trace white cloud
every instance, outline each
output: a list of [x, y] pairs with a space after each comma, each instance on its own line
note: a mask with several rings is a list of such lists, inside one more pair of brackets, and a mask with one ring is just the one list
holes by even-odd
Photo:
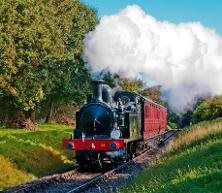
[[207, 94], [216, 95], [222, 94], [222, 38], [210, 29], [197, 22], [175, 24], [166, 21], [162, 22], [147, 14], [139, 6], [133, 5], [127, 7], [118, 13], [110, 16], [104, 16], [100, 21], [95, 30], [87, 34], [84, 42], [85, 46], [84, 51], [84, 59], [88, 62], [90, 69], [93, 73], [103, 70], [107, 70], [112, 73], [116, 73], [129, 78], [134, 78], [141, 74], [145, 80], [152, 80], [162, 85], [163, 90], [168, 93], [167, 98], [170, 105], [175, 112], [182, 113], [193, 106], [196, 98]]

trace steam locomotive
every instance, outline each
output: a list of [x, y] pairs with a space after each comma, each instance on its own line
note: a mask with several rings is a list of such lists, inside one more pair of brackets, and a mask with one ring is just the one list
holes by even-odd
[[163, 135], [164, 134], [167, 122], [167, 109], [164, 107], [138, 94], [124, 91], [118, 91], [114, 93], [110, 87], [102, 81], [94, 81], [94, 93], [87, 98], [87, 103], [76, 114], [76, 129], [74, 129], [74, 138], [68, 139], [64, 139], [62, 142], [64, 147], [76, 151], [76, 160], [80, 167], [88, 166], [94, 164], [98, 164], [100, 168], [106, 163], [118, 163], [132, 158], [135, 154], [153, 143], [153, 139], [160, 140]]

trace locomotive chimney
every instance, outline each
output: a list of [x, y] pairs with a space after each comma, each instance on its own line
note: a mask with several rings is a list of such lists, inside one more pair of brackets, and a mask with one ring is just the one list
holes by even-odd
[[93, 92], [94, 98], [98, 101], [102, 101], [102, 84], [104, 84], [104, 81], [102, 80], [93, 80]]
[[111, 89], [106, 83], [105, 85], [105, 81], [101, 80], [94, 80], [93, 83], [93, 91], [94, 99], [97, 101], [103, 101], [107, 103], [111, 103], [112, 102], [112, 98]]

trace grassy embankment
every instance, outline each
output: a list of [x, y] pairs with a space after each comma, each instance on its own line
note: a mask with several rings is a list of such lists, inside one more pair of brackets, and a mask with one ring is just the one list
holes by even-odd
[[214, 121], [201, 123], [190, 127], [185, 131], [181, 132], [179, 136], [167, 147], [166, 154], [161, 157], [157, 164], [145, 170], [140, 174], [127, 186], [119, 191], [122, 192], [133, 192], [162, 193], [222, 193], [222, 118]]
[[73, 153], [65, 150], [61, 146], [61, 140], [66, 137], [69, 137], [72, 130], [70, 126], [66, 126], [57, 124], [40, 124], [40, 129], [36, 132], [18, 129], [0, 129], [0, 190], [5, 188], [19, 184], [36, 178], [55, 173], [65, 171], [73, 167], [73, 160], [74, 156]]

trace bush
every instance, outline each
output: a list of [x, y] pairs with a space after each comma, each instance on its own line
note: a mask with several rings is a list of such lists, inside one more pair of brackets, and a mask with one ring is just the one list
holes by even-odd
[[203, 101], [198, 105], [194, 111], [192, 117], [193, 115], [193, 120], [194, 122], [198, 122], [206, 120], [211, 120], [220, 117], [222, 117], [222, 97], [215, 97], [213, 98], [207, 99]]

